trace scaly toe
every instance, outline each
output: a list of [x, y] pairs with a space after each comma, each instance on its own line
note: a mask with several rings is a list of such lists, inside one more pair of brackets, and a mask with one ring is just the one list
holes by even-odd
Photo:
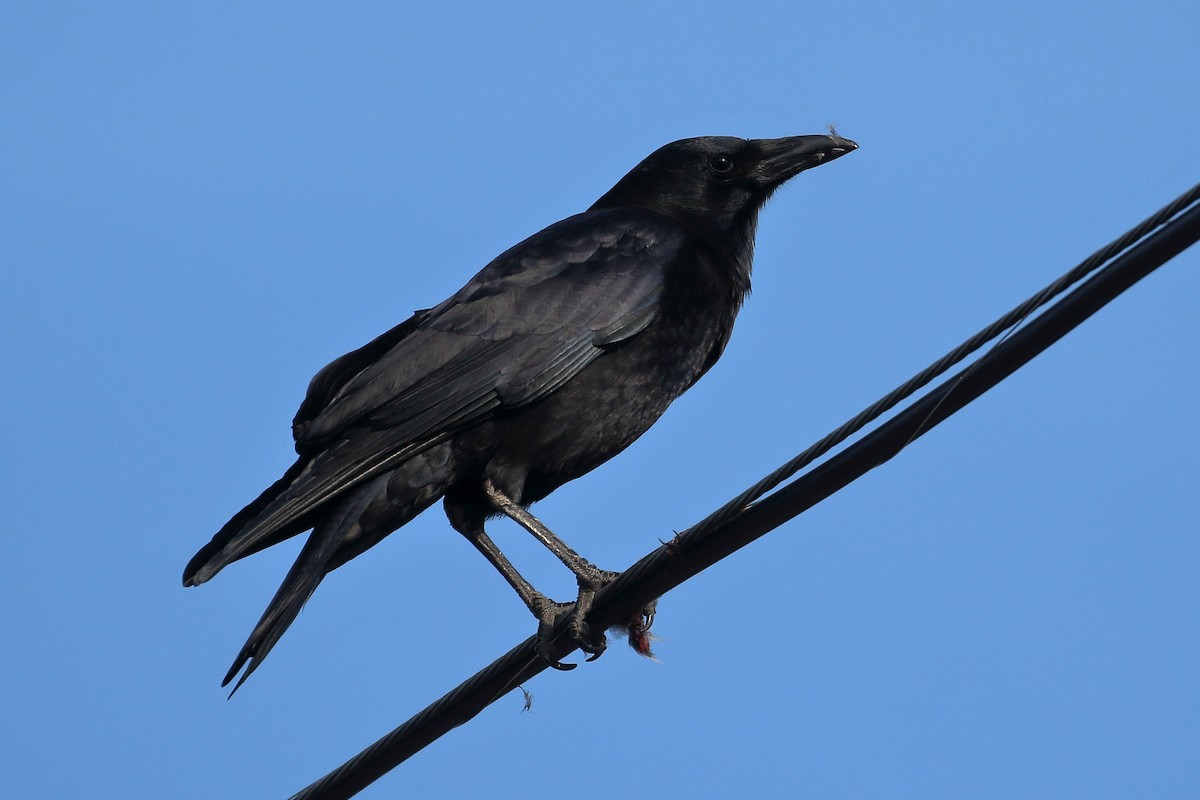
[[[592, 632], [586, 618], [592, 607], [596, 591], [590, 584], [585, 584], [581, 579], [579, 594], [574, 608], [571, 613], [570, 632], [573, 641], [582, 651], [588, 654], [586, 661], [590, 662], [596, 660], [605, 651], [607, 644], [603, 630], [597, 635]], [[616, 573], [607, 573], [611, 575]]]
[[607, 647], [607, 641], [605, 636], [602, 632], [598, 637], [594, 637], [591, 633], [590, 627], [581, 615], [573, 615], [570, 631], [573, 641], [584, 653], [588, 654], [586, 661], [590, 662], [595, 660], [603, 654]]
[[559, 661], [551, 655], [551, 646], [555, 624], [560, 615], [572, 608], [572, 604], [564, 603], [559, 603], [543, 598], [543, 602], [539, 603], [537, 614], [539, 624], [536, 637], [536, 652], [550, 667], [562, 671], [569, 671], [576, 668], [577, 664], [565, 663]]

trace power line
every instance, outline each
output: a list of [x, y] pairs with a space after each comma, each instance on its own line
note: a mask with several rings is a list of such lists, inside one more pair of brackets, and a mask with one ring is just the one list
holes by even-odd
[[[691, 528], [638, 561], [597, 594], [588, 623], [599, 628], [638, 626], [644, 609], [667, 591], [799, 514], [887, 460], [1036, 356], [1125, 290], [1200, 239], [1200, 183], [982, 331]], [[453, 728], [470, 720], [488, 705], [549, 666], [536, 652], [533, 636], [334, 771], [293, 796], [290, 800], [341, 800], [349, 798]], [[850, 446], [761, 501], [755, 501], [1000, 334], [1001, 340], [975, 361]], [[567, 634], [568, 620], [564, 617], [556, 628], [549, 655], [561, 660], [576, 648]], [[1048, 302], [1082, 280], [1080, 284], [1048, 306]]]

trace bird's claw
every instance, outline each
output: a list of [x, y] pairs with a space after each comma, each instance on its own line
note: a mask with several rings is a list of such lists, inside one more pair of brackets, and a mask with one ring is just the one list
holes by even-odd
[[542, 596], [534, 613], [538, 619], [538, 629], [536, 637], [536, 652], [550, 667], [562, 671], [569, 671], [576, 668], [576, 664], [564, 663], [559, 661], [551, 655], [554, 628], [558, 618], [572, 608], [574, 604], [554, 602]]
[[592, 662], [599, 658], [607, 649], [607, 641], [603, 631], [595, 635], [585, 619], [592, 608], [596, 593], [601, 588], [616, 579], [620, 573], [593, 568], [593, 573], [579, 577], [579, 593], [575, 603], [558, 603], [541, 596], [536, 599], [534, 612], [538, 620], [538, 630], [536, 638], [536, 652], [550, 667], [562, 671], [568, 671], [576, 668], [577, 664], [563, 663], [552, 655], [553, 632], [559, 618], [566, 612], [571, 615], [568, 631], [573, 643], [587, 655], [585, 661]]
[[592, 662], [599, 658], [607, 649], [607, 642], [604, 632], [593, 633], [586, 620], [587, 615], [591, 611], [595, 596], [599, 590], [619, 577], [620, 573], [593, 567], [591, 574], [578, 576], [579, 592], [572, 615], [570, 630], [574, 642], [587, 655], [586, 662]]
[[590, 627], [584, 619], [584, 615], [579, 612], [577, 604], [576, 610], [572, 612], [572, 619], [570, 629], [572, 639], [582, 652], [587, 654], [585, 661], [592, 662], [599, 658], [605, 651], [607, 647], [606, 636], [602, 633], [597, 637], [592, 637]]

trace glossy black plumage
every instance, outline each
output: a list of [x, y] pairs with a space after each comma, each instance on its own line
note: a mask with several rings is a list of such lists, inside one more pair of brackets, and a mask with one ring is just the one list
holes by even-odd
[[671, 143], [652, 154], [587, 211], [554, 224], [497, 257], [456, 294], [325, 367], [315, 376], [292, 425], [298, 459], [285, 475], [227, 523], [184, 569], [184, 585], [202, 584], [227, 564], [311, 528], [309, 540], [231, 669], [226, 684], [248, 663], [243, 679], [258, 666], [325, 574], [373, 545], [442, 497], [452, 526], [477, 542], [498, 505], [484, 492], [485, 481], [523, 507], [619, 453], [653, 424], [669, 405], [719, 358], [748, 289], [757, 211], [776, 187], [796, 173], [855, 149], [853, 143], [834, 135], [767, 140], [708, 137]]

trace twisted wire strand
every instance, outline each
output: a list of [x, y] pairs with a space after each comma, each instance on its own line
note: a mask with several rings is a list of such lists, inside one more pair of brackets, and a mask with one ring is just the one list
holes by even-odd
[[746, 507], [891, 409], [987, 343], [1006, 331], [1011, 331], [1034, 312], [1169, 221], [1200, 199], [1200, 183], [1125, 234], [1094, 253], [1075, 267], [887, 394], [690, 528], [689, 532], [699, 535], [723, 524]]

